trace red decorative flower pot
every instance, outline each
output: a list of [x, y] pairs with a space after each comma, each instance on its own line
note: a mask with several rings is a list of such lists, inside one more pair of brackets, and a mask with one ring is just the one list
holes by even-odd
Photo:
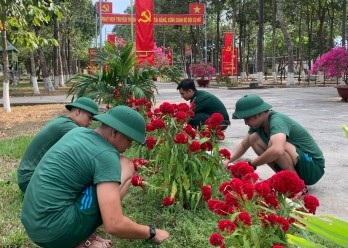
[[339, 85], [335, 86], [340, 97], [342, 98], [341, 101], [347, 102], [348, 100], [348, 85]]
[[201, 87], [205, 87], [209, 84], [209, 80], [207, 79], [198, 79], [196, 80], [199, 86]]

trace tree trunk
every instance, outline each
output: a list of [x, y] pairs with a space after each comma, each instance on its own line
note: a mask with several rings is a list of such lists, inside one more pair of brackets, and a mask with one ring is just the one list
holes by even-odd
[[63, 76], [66, 81], [68, 78], [68, 73], [69, 75], [68, 71], [67, 67], [68, 67], [67, 63], [66, 54], [66, 42], [64, 39], [61, 43], [60, 50], [60, 54], [62, 63], [62, 67], [63, 75], [65, 76]]
[[[57, 91], [59, 88], [59, 82], [58, 65], [58, 61], [59, 45], [53, 47], [53, 63], [54, 81], [54, 87]], [[55, 16], [53, 20], [54, 22], [54, 37], [57, 41], [59, 44], [58, 21], [56, 17]]]
[[[44, 54], [44, 53], [41, 47], [39, 46], [37, 50], [38, 51], [39, 61], [43, 79], [44, 86], [46, 91], [55, 91], [55, 89], [53, 85], [52, 84], [49, 72]], [[38, 27], [35, 27], [35, 31], [37, 36], [39, 36], [40, 31]]]
[[277, 74], [276, 61], [275, 56], [276, 58], [276, 15], [277, 11], [276, 0], [273, 0], [272, 3], [273, 3], [272, 10], [273, 15], [272, 16], [272, 75], [273, 83], [277, 83]]
[[346, 12], [347, 4], [346, 0], [343, 0], [342, 3], [342, 47], [346, 47], [346, 26], [347, 16]]
[[2, 44], [3, 52], [2, 50], [3, 70], [3, 111], [7, 113], [11, 112], [10, 102], [9, 91], [9, 63], [7, 47], [7, 35], [6, 24], [7, 20], [6, 19], [6, 15], [2, 15], [1, 21], [3, 25], [3, 29], [1, 30]]
[[284, 21], [283, 17], [282, 8], [282, 0], [277, 0], [277, 7], [278, 19], [282, 32], [288, 48], [288, 67], [287, 80], [287, 84], [290, 85], [294, 84], [294, 64], [293, 53], [293, 49], [289, 33], [288, 34], [287, 28]]
[[40, 93], [39, 89], [38, 84], [36, 73], [35, 58], [33, 51], [31, 51], [29, 52], [30, 56], [30, 79], [32, 83], [33, 86], [33, 90], [35, 95], [39, 95]]
[[217, 71], [217, 73], [220, 73], [221, 70], [220, 69], [219, 60], [221, 52], [220, 47], [220, 20], [221, 13], [219, 12], [217, 13], [216, 14], [216, 39], [215, 50], [217, 51], [216, 54], [217, 55], [215, 59], [216, 59], [215, 63]]
[[262, 86], [263, 84], [264, 79], [263, 78], [264, 72], [263, 53], [263, 49], [264, 37], [263, 39], [264, 31], [264, 0], [259, 0], [259, 6], [258, 25], [258, 29], [257, 48], [257, 82], [259, 86]]

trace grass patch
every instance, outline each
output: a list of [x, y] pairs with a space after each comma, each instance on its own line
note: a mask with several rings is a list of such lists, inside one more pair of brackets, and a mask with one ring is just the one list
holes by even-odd
[[12, 159], [20, 159], [24, 153], [29, 144], [33, 137], [31, 136], [21, 136], [10, 139], [1, 140], [0, 143], [0, 157], [2, 157], [6, 156]]

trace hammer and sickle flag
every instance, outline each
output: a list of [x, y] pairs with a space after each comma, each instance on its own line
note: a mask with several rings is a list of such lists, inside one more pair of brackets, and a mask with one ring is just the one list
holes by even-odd
[[146, 61], [153, 65], [154, 65], [154, 20], [153, 16], [154, 8], [154, 0], [135, 0], [136, 18], [136, 46], [137, 62], [140, 63]]

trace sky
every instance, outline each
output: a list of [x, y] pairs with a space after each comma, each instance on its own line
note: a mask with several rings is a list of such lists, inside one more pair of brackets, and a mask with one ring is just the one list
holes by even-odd
[[[135, 0], [111, 0], [107, 0], [106, 2], [112, 2], [112, 13], [123, 14], [126, 9], [130, 6], [131, 2], [132, 1], [132, 2], [134, 6]], [[106, 35], [109, 33], [111, 33], [114, 26], [114, 25], [107, 24], [102, 26], [102, 35], [103, 43], [106, 39]], [[98, 2], [100, 1], [98, 0], [92, 0], [93, 3]], [[99, 36], [98, 39], [100, 39]]]

